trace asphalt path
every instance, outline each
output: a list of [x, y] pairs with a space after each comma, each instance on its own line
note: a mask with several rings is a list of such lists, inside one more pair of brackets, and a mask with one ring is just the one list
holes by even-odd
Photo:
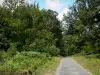
[[[63, 58], [61, 61], [61, 62], [55, 74], [56, 75], [93, 75], [85, 69], [75, 61], [73, 59], [69, 58]], [[84, 60], [83, 59], [83, 61], [84, 61]]]

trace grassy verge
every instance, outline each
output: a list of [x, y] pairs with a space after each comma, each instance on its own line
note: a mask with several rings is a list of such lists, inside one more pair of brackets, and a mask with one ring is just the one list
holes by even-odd
[[48, 64], [45, 64], [43, 68], [41, 66], [37, 71], [38, 74], [36, 75], [54, 75], [58, 66], [59, 66], [61, 59], [61, 57], [54, 57], [52, 61], [47, 63]]
[[94, 75], [100, 75], [100, 59], [94, 58], [87, 58], [84, 56], [75, 56], [77, 55], [71, 57], [78, 62], [80, 64], [86, 69]]
[[[44, 53], [34, 52], [30, 51], [32, 52], [24, 52], [18, 53], [12, 57], [7, 57], [7, 55], [5, 54], [6, 57], [0, 57], [4, 59], [2, 60], [4, 61], [0, 62], [0, 75], [53, 75], [56, 69], [60, 62], [61, 57], [53, 57], [48, 54]], [[4, 54], [2, 55], [4, 56]]]

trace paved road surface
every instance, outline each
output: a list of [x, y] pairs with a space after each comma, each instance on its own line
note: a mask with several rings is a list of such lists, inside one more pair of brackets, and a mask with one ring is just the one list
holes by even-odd
[[[56, 75], [93, 75], [87, 71], [81, 66], [72, 59], [70, 58], [63, 58], [55, 74]], [[84, 61], [84, 60], [83, 59], [83, 61]]]

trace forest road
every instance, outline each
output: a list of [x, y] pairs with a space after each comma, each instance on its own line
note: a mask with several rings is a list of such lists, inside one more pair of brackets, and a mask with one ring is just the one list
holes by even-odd
[[[62, 59], [60, 64], [59, 67], [58, 67], [56, 72], [55, 75], [93, 75], [91, 73], [86, 70], [80, 65], [75, 61], [73, 59], [69, 58], [65, 57], [67, 58], [64, 58]], [[84, 60], [83, 59], [83, 61], [84, 61]]]

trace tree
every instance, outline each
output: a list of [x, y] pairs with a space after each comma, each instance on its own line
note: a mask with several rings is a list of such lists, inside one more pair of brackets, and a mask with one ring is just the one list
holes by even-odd
[[[100, 1], [98, 0], [93, 1], [91, 0], [76, 0], [76, 1], [70, 9], [71, 10], [68, 16], [65, 15], [64, 18], [65, 23], [66, 21], [67, 28], [66, 35], [67, 37], [71, 36], [70, 38], [78, 37], [78, 39], [76, 42], [74, 38], [73, 40], [75, 42], [71, 43], [72, 41], [72, 40], [66, 42], [68, 42], [67, 46], [68, 44], [71, 45], [73, 44], [75, 48], [73, 48], [74, 50], [71, 52], [75, 52], [75, 49], [79, 50], [78, 52], [81, 52], [83, 50], [84, 52], [83, 46], [86, 46], [89, 50], [90, 46], [91, 46], [96, 49], [92, 50], [92, 53], [99, 53], [98, 50], [99, 52], [98, 46], [99, 48], [98, 44], [99, 46], [99, 41], [97, 44], [97, 40], [98, 40], [100, 39], [96, 38], [100, 36], [97, 36], [99, 31], [100, 31], [99, 28], [100, 21], [99, 20], [99, 15], [100, 17], [99, 10], [100, 12], [99, 5]], [[91, 48], [88, 52], [91, 52]], [[71, 48], [71, 46], [68, 47]], [[68, 39], [69, 39], [68, 37], [67, 41]]]
[[3, 6], [7, 8], [11, 11], [15, 11], [13, 10], [15, 9], [19, 6], [26, 5], [26, 4], [25, 0], [5, 0], [3, 4]]
[[[1, 21], [0, 22], [1, 23], [0, 26], [2, 26], [2, 28], [0, 28], [1, 33], [2, 31], [2, 37], [1, 36], [2, 43], [3, 42], [5, 41], [3, 40], [2, 39], [3, 36], [5, 39], [6, 37], [6, 41], [9, 41], [10, 46], [11, 45], [9, 50], [13, 50], [14, 49], [20, 52], [24, 50], [30, 51], [30, 50], [34, 51], [45, 52], [52, 54], [53, 54], [53, 49], [55, 49], [54, 51], [56, 52], [57, 50], [57, 54], [59, 54], [59, 50], [60, 48], [60, 52], [64, 52], [61, 50], [63, 50], [62, 33], [61, 26], [59, 20], [57, 18], [58, 13], [56, 11], [50, 10], [46, 10], [44, 9], [40, 10], [39, 7], [38, 3], [34, 2], [34, 4], [29, 4], [23, 0], [5, 0], [2, 6], [0, 7], [3, 9], [0, 9], [1, 10], [0, 17]], [[14, 53], [13, 51], [12, 53]]]

